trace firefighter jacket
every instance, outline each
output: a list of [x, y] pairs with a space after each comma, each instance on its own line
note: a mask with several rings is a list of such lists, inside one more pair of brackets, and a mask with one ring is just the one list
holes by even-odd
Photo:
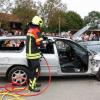
[[41, 54], [38, 48], [39, 47], [41, 46], [41, 43], [43, 39], [42, 40], [42, 36], [38, 27], [34, 27], [32, 28], [31, 28], [28, 30], [26, 44], [26, 55], [27, 59], [39, 59], [41, 56]]

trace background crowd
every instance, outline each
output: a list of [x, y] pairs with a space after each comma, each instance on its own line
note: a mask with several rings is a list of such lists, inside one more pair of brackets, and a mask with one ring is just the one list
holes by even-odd
[[[95, 32], [90, 31], [89, 33], [84, 33], [81, 37], [83, 42], [84, 40], [85, 42], [88, 41], [100, 41], [100, 32], [95, 33]], [[25, 35], [27, 34], [23, 32], [25, 31], [19, 30], [12, 30], [8, 31], [2, 28], [0, 28], [0, 36], [18, 36]], [[70, 39], [72, 39], [73, 35], [73, 32], [69, 31], [67, 32], [62, 32], [59, 34], [60, 33], [55, 33], [45, 32], [47, 33], [43, 32], [42, 33], [43, 35], [50, 36], [54, 36], [54, 37], [58, 36]]]

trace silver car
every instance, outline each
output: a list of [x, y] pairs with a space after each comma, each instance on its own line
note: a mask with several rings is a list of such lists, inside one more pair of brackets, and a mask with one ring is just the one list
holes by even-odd
[[80, 42], [78, 43], [88, 49], [97, 53], [100, 53], [100, 41], [88, 41], [84, 42]]
[[[87, 50], [78, 44], [69, 39], [62, 38], [58, 37], [48, 37], [49, 41], [49, 43], [47, 40], [43, 41], [44, 45], [45, 48], [41, 48], [40, 50], [43, 54], [47, 61], [50, 66], [52, 76], [58, 76], [77, 75], [96, 75], [99, 81], [100, 79], [100, 70], [99, 72], [100, 66], [98, 58], [96, 60], [95, 54], [92, 52], [87, 51]], [[6, 77], [11, 81], [23, 84], [25, 84], [25, 83], [28, 78], [28, 69], [26, 57], [25, 51], [26, 49], [25, 42], [26, 44], [26, 36], [16, 36], [8, 37], [2, 36], [4, 37], [0, 37], [0, 76]], [[42, 76], [46, 76], [48, 75], [48, 71], [44, 58], [42, 58], [40, 59], [41, 67], [41, 74]]]

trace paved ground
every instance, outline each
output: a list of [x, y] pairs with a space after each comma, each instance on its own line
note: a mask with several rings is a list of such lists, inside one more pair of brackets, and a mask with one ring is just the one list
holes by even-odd
[[[32, 97], [24, 97], [25, 100], [100, 100], [100, 82], [96, 81], [95, 77], [61, 77], [57, 78], [53, 78], [52, 80], [52, 83], [49, 89], [44, 93], [38, 96]], [[6, 84], [4, 83], [8, 83], [7, 81], [1, 78], [0, 81], [2, 81], [2, 85]], [[46, 84], [46, 79], [42, 78], [44, 79], [40, 79], [43, 80], [42, 83], [43, 85]]]

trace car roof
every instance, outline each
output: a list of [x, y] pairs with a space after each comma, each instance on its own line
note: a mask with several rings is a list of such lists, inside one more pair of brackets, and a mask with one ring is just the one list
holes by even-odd
[[[13, 39], [11, 40], [16, 39], [26, 39], [26, 36], [2, 36], [1, 35], [0, 40], [4, 39], [2, 40], [11, 39], [9, 40]], [[54, 40], [57, 39], [61, 39], [69, 40], [73, 41], [71, 39], [59, 37], [47, 36], [49, 40], [50, 39]]]
[[0, 40], [4, 39], [2, 40], [11, 39], [26, 39], [26, 36], [2, 36], [1, 35]]
[[89, 45], [87, 46], [92, 45], [100, 45], [100, 41], [88, 41], [86, 42], [82, 42], [78, 43], [80, 44]]

